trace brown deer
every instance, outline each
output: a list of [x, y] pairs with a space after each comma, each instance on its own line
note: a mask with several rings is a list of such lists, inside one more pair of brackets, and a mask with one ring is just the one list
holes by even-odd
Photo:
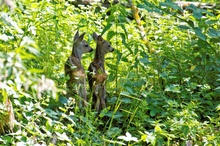
[[82, 99], [83, 101], [83, 105], [86, 106], [87, 101], [86, 82], [86, 75], [83, 67], [81, 63], [82, 54], [85, 53], [93, 51], [93, 50], [88, 44], [85, 40], [83, 40], [85, 33], [84, 33], [79, 36], [79, 32], [77, 31], [74, 37], [72, 52], [65, 64], [65, 75], [70, 77], [69, 78], [67, 81], [68, 96], [72, 96], [76, 94], [79, 95], [76, 97], [82, 98], [75, 101], [78, 103], [80, 107], [82, 104]]
[[106, 88], [105, 83], [107, 78], [107, 74], [106, 74], [104, 65], [105, 59], [105, 54], [109, 52], [113, 52], [114, 50], [115, 49], [111, 47], [110, 43], [102, 38], [102, 36], [98, 35], [95, 33], [93, 33], [93, 39], [95, 40], [96, 44], [96, 49], [94, 59], [89, 66], [88, 71], [90, 72], [87, 74], [89, 83], [90, 90], [93, 96], [93, 107], [99, 112], [104, 108], [106, 107], [105, 99], [106, 97]]

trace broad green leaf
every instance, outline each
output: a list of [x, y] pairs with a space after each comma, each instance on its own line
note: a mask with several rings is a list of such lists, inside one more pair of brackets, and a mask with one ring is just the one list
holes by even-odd
[[[121, 26], [123, 30], [126, 37], [127, 39], [128, 34], [127, 33], [127, 29], [126, 29], [124, 24], [119, 25]], [[125, 41], [125, 38], [124, 39]]]
[[132, 102], [133, 101], [129, 98], [122, 98], [122, 102], [127, 104]]
[[220, 31], [218, 31], [214, 29], [209, 29], [208, 35], [211, 37], [216, 38], [216, 37], [220, 37]]
[[195, 5], [191, 4], [190, 5], [185, 8], [187, 8], [194, 11], [198, 9]]
[[154, 109], [153, 109], [151, 110], [150, 111], [150, 116], [153, 117], [157, 114], [158, 111]]
[[193, 11], [193, 16], [198, 19], [201, 19], [202, 15], [202, 13], [200, 9], [197, 9]]
[[67, 104], [68, 103], [68, 99], [65, 97], [61, 95], [59, 97], [59, 102], [63, 104]]
[[218, 22], [218, 20], [208, 20], [204, 22], [208, 25], [210, 25]]
[[190, 26], [193, 28], [194, 28], [194, 22], [190, 20], [187, 21], [187, 22], [189, 25]]
[[122, 14], [124, 18], [128, 15], [127, 14], [126, 7], [124, 5], [118, 4], [117, 6], [120, 12], [120, 14]]
[[167, 1], [165, 2], [161, 2], [159, 3], [161, 7], [162, 6], [168, 6], [174, 9], [175, 10], [184, 11], [180, 8], [182, 7], [180, 7], [175, 3], [174, 3], [171, 1]]
[[204, 69], [205, 68], [201, 65], [197, 65], [193, 71], [200, 71]]
[[104, 28], [102, 32], [101, 33], [102, 36], [107, 30], [109, 30], [112, 25], [112, 23], [108, 23]]
[[111, 40], [114, 35], [115, 37], [115, 32], [113, 31], [109, 31], [107, 35], [107, 40], [110, 41]]
[[189, 132], [189, 126], [185, 125], [182, 126], [182, 131], [185, 137], [187, 137], [187, 136]]
[[140, 61], [145, 64], [148, 64], [150, 61], [149, 62], [148, 58], [140, 58]]
[[127, 86], [124, 88], [126, 88], [128, 92], [132, 94], [133, 93], [134, 93], [132, 88]]
[[197, 42], [197, 43], [200, 48], [211, 49], [211, 47], [209, 43], [208, 42], [201, 39], [200, 38]]
[[201, 29], [197, 27], [195, 28], [194, 29], [194, 30], [196, 34], [200, 39], [205, 41], [206, 39], [206, 35], [203, 34]]
[[191, 28], [185, 25], [179, 25], [178, 28], [183, 29], [189, 29]]
[[124, 33], [120, 33], [120, 35], [122, 39], [122, 43], [125, 44], [126, 42], [127, 35], [126, 37]]
[[110, 128], [107, 132], [107, 134], [114, 137], [115, 136], [121, 133], [123, 131], [119, 128], [117, 127], [114, 127]]

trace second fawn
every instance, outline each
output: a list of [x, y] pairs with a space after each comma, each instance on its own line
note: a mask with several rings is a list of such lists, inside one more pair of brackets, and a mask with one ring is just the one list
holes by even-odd
[[107, 77], [107, 75], [105, 71], [104, 63], [105, 59], [104, 57], [106, 53], [115, 51], [113, 50], [115, 49], [111, 47], [110, 43], [102, 38], [102, 36], [98, 35], [95, 33], [93, 33], [93, 38], [96, 42], [96, 49], [94, 59], [91, 63], [88, 69], [89, 73], [87, 74], [90, 88], [91, 93], [92, 91], [93, 97], [93, 105], [98, 112], [99, 112], [104, 108], [106, 107], [105, 99], [106, 97], [106, 88], [105, 84]]
[[79, 106], [81, 106], [82, 105], [82, 101], [83, 99], [83, 104], [85, 107], [86, 105], [87, 100], [86, 83], [86, 75], [83, 67], [81, 63], [82, 54], [85, 53], [93, 51], [93, 50], [88, 44], [84, 39], [83, 41], [84, 35], [86, 33], [84, 33], [79, 36], [79, 32], [77, 31], [74, 37], [72, 52], [65, 64], [65, 75], [70, 77], [69, 78], [67, 81], [68, 95], [68, 96], [72, 96], [75, 94], [77, 94], [81, 99], [77, 99], [76, 101]]

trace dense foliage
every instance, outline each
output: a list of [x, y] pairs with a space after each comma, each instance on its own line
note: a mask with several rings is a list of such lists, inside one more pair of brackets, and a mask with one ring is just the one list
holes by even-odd
[[[16, 2], [16, 8], [11, 12], [5, 5], [1, 6], [0, 19], [0, 104], [0, 123], [6, 123], [0, 125], [0, 145], [148, 145], [184, 145], [188, 144], [197, 145], [218, 145], [220, 141], [220, 99], [220, 14], [218, 9], [201, 9], [189, 4], [185, 10], [168, 0], [164, 2], [140, 0], [132, 3], [136, 8], [136, 12], [129, 7], [119, 4], [106, 8], [98, 4], [77, 7], [66, 1], [48, 1], [22, 0]], [[107, 91], [107, 107], [99, 115], [88, 106], [85, 112], [75, 106], [74, 100], [65, 98], [66, 89], [64, 71], [64, 64], [71, 51], [73, 38], [75, 31], [86, 32], [86, 39], [94, 49], [95, 44], [91, 36], [93, 32], [101, 34], [115, 47], [115, 51], [106, 55], [106, 68], [108, 72]], [[8, 121], [3, 117], [10, 115], [12, 111], [8, 112], [8, 98], [12, 103], [14, 115], [14, 126], [9, 126], [8, 130], [3, 130], [7, 125]], [[93, 54], [84, 54], [82, 59], [86, 70], [93, 57]]]

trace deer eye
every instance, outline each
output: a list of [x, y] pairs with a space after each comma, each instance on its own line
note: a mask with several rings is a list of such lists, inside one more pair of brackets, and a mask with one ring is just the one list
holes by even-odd
[[88, 44], [83, 45], [86, 47], [88, 47]]
[[111, 47], [109, 44], [108, 47]]

